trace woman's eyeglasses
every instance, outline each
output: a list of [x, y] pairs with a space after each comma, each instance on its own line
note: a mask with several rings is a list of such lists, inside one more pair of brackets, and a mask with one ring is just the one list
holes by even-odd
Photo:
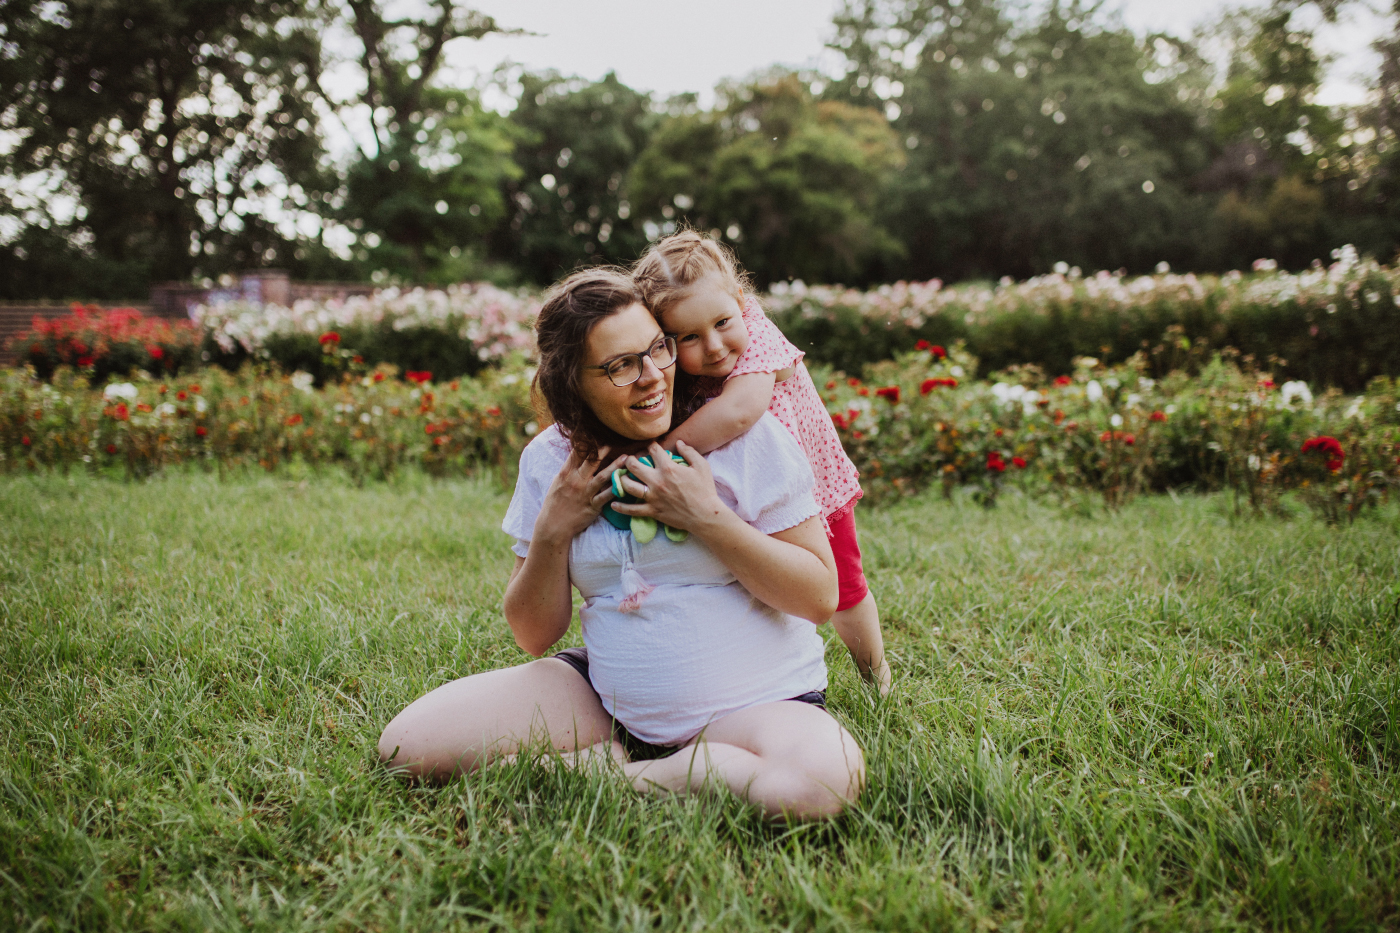
[[626, 387], [641, 379], [644, 367], [644, 358], [649, 358], [659, 370], [664, 370], [675, 363], [677, 354], [676, 341], [673, 336], [666, 336], [659, 339], [644, 353], [636, 353], [620, 356], [603, 365], [587, 367], [603, 370], [616, 387]]

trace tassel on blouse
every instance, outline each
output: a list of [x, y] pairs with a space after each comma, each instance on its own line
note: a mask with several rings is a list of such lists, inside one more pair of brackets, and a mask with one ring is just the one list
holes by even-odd
[[621, 581], [624, 598], [618, 607], [622, 612], [629, 613], [637, 611], [641, 606], [644, 599], [654, 590], [653, 586], [646, 581], [636, 569], [629, 555], [625, 558], [621, 575]]

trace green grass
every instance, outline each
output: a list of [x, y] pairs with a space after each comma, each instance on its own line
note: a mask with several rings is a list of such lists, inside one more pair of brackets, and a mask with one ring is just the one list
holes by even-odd
[[143, 484], [53, 476], [0, 479], [0, 929], [305, 929], [309, 930], [562, 929], [1376, 929], [1400, 927], [1400, 583], [1400, 514], [1394, 507], [1345, 528], [1311, 520], [1232, 520], [1227, 499], [1153, 497], [1112, 516], [1085, 517], [1012, 498], [993, 513], [927, 498], [860, 513], [867, 567], [883, 608], [897, 691], [881, 703], [860, 686], [843, 648], [831, 641], [832, 706], [866, 747], [870, 784], [858, 806], [833, 825], [767, 826], [735, 800], [643, 801], [607, 775], [575, 774], [527, 759], [436, 790], [400, 784], [377, 767], [374, 745], [382, 725], [407, 702], [448, 678], [521, 661], [497, 608], [511, 557], [497, 528], [507, 498], [490, 484], [407, 479], [363, 490], [325, 477], [305, 483], [178, 474]]

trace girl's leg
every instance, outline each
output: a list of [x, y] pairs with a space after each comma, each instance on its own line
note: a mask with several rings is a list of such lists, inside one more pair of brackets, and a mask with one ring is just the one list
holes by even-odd
[[802, 702], [780, 701], [740, 711], [713, 722], [698, 739], [665, 759], [627, 764], [623, 768], [637, 790], [644, 793], [662, 790], [685, 795], [723, 786], [763, 810], [767, 816], [798, 820], [820, 819], [837, 815], [858, 796], [864, 781], [864, 756], [854, 737], [823, 709]]
[[514, 667], [475, 674], [444, 685], [413, 702], [392, 720], [382, 734], [378, 746], [382, 761], [413, 776], [441, 780], [476, 770], [533, 742], [544, 741], [562, 753], [579, 753], [603, 743], [603, 749], [594, 749], [625, 761], [621, 746], [612, 739], [612, 722], [590, 684], [570, 665], [552, 657]]
[[837, 611], [832, 617], [832, 623], [837, 633], [850, 652], [863, 678], [878, 687], [881, 695], [887, 695], [891, 687], [891, 672], [885, 656], [878, 608], [871, 592], [867, 591], [863, 599], [847, 609]]

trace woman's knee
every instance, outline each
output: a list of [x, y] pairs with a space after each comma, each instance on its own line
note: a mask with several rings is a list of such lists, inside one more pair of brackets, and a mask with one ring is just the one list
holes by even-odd
[[447, 771], [472, 771], [498, 754], [510, 754], [529, 741], [540, 739], [567, 750], [572, 745], [585, 748], [610, 735], [610, 721], [588, 683], [570, 666], [555, 659], [541, 659], [518, 666], [472, 675], [441, 686], [414, 701], [396, 715], [383, 730], [377, 748], [382, 762], [408, 775], [423, 776]]
[[810, 815], [835, 816], [857, 801], [864, 786], [865, 768], [863, 752], [856, 740], [846, 729], [833, 722], [834, 730], [807, 745], [797, 754], [787, 759], [787, 765], [807, 787], [804, 797], [821, 811]]

